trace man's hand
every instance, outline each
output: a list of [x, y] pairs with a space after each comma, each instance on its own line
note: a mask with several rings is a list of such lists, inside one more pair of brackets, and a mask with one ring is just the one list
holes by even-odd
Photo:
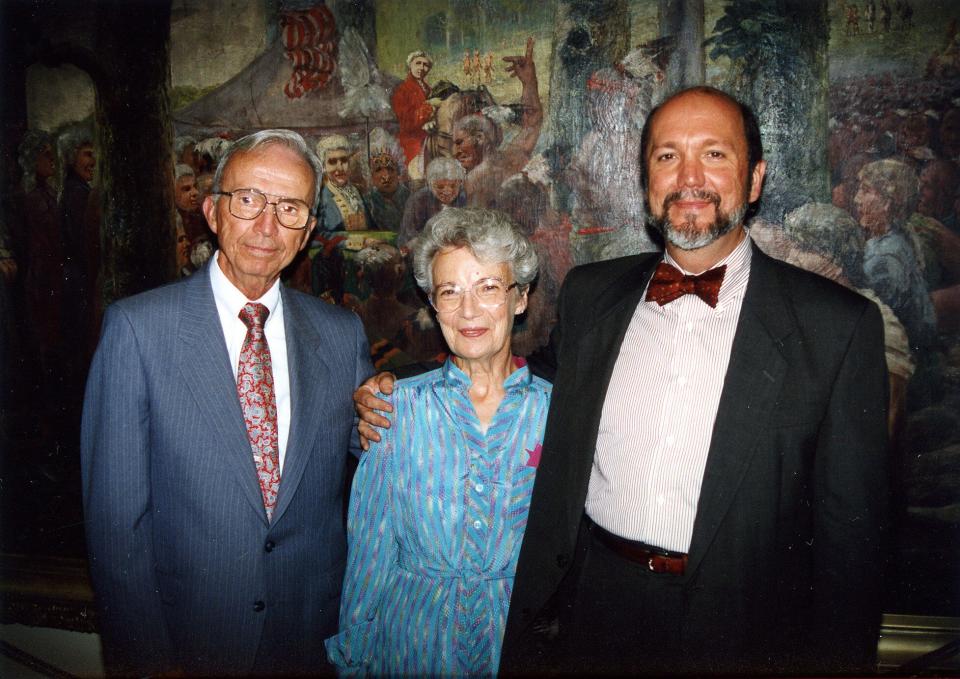
[[365, 452], [369, 449], [370, 441], [378, 442], [382, 439], [375, 428], [387, 428], [391, 426], [390, 420], [375, 411], [380, 411], [388, 413], [393, 411], [392, 405], [378, 397], [378, 393], [391, 395], [396, 377], [390, 372], [383, 372], [371, 377], [358, 387], [353, 396], [355, 408], [360, 418], [358, 428], [361, 446]]
[[527, 37], [525, 56], [511, 56], [503, 57], [503, 61], [510, 62], [506, 69], [509, 74], [518, 78], [523, 84], [534, 82], [536, 78], [536, 73], [533, 55], [534, 37]]

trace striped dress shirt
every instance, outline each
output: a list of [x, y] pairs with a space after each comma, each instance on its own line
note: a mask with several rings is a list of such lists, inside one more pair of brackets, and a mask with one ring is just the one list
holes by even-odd
[[[711, 308], [696, 295], [688, 294], [662, 306], [642, 300], [636, 308], [623, 341], [605, 397], [585, 508], [589, 517], [605, 529], [617, 535], [675, 552], [688, 552], [714, 424], [749, 275], [751, 252], [750, 239], [746, 237], [718, 266], [727, 265], [716, 308]], [[667, 253], [664, 260], [683, 271]]]

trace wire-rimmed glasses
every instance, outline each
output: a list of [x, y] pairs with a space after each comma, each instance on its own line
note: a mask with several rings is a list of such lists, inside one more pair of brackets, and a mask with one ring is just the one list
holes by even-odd
[[231, 191], [214, 191], [213, 195], [223, 195], [229, 197], [228, 209], [233, 216], [245, 220], [253, 220], [260, 216], [268, 205], [272, 205], [278, 222], [282, 226], [289, 229], [298, 230], [306, 229], [310, 216], [310, 206], [300, 199], [275, 196], [276, 201], [268, 201], [268, 195], [256, 189], [248, 188], [244, 188]]
[[468, 288], [455, 283], [446, 283], [436, 286], [430, 296], [430, 301], [433, 307], [439, 312], [453, 312], [461, 307], [465, 293], [470, 291], [480, 306], [490, 309], [498, 307], [505, 303], [509, 291], [518, 286], [516, 282], [509, 285], [499, 278], [489, 277], [477, 281]]

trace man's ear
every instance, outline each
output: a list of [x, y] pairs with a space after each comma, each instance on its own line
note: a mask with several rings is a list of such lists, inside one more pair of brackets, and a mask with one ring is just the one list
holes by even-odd
[[309, 242], [312, 233], [316, 224], [316, 217], [312, 216], [308, 220], [306, 227], [302, 230], [301, 241], [297, 249], [298, 252], [303, 250]]
[[216, 205], [213, 196], [208, 195], [204, 199], [202, 206], [203, 213], [211, 230], [215, 235], [218, 228], [216, 210]]
[[759, 199], [762, 191], [763, 178], [765, 177], [766, 162], [762, 159], [757, 162], [752, 171], [750, 195], [748, 203], [753, 203]]

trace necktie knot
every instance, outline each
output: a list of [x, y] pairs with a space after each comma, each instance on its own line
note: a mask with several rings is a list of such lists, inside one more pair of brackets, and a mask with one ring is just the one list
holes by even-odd
[[245, 324], [248, 329], [263, 328], [266, 320], [269, 314], [269, 310], [264, 304], [249, 302], [241, 309], [239, 316], [240, 320]]
[[720, 289], [725, 273], [726, 265], [711, 269], [698, 275], [691, 275], [685, 274], [666, 262], [661, 262], [656, 269], [647, 290], [646, 301], [654, 301], [662, 306], [686, 294], [694, 294], [698, 296], [712, 308], [716, 307]]

